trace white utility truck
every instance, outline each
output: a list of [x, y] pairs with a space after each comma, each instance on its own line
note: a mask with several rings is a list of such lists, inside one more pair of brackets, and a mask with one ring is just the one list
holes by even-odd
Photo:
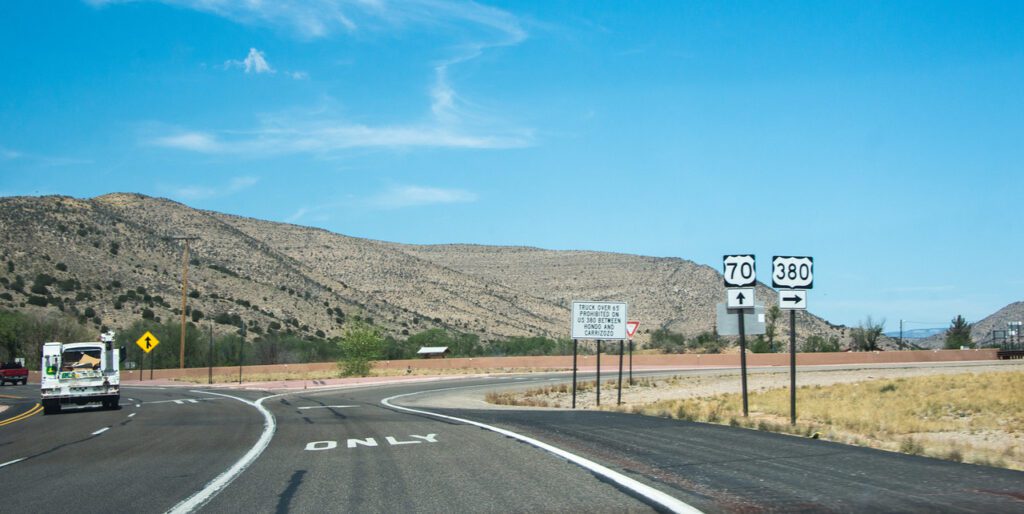
[[71, 404], [84, 405], [90, 403], [102, 403], [104, 408], [113, 409], [118, 407], [120, 396], [120, 382], [119, 369], [122, 350], [113, 348], [114, 332], [107, 332], [100, 336], [101, 342], [88, 342], [70, 343], [48, 342], [43, 345], [41, 369], [41, 401], [46, 415], [59, 412], [62, 404]]

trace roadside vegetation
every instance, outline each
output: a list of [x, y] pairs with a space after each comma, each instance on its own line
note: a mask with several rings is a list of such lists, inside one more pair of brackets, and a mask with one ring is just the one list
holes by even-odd
[[[220, 314], [215, 319], [187, 321], [185, 327], [185, 367], [319, 363], [324, 362], [347, 362], [334, 374], [367, 375], [372, 360], [416, 359], [419, 348], [426, 346], [449, 347], [449, 357], [570, 355], [573, 341], [535, 336], [483, 341], [476, 335], [433, 328], [402, 338], [386, 335], [368, 319], [353, 316], [345, 322], [345, 333], [340, 337], [326, 338], [300, 334], [284, 327], [281, 331], [258, 332], [254, 323], [246, 321], [237, 314]], [[90, 322], [62, 312], [25, 312], [0, 309], [0, 363], [24, 356], [29, 369], [38, 369], [41, 344], [48, 341], [96, 341], [100, 332], [108, 330], [107, 326], [94, 326]], [[143, 310], [142, 317], [125, 328], [116, 328], [116, 344], [126, 348], [127, 371], [141, 365], [159, 369], [178, 368], [180, 364], [181, 325], [178, 319], [160, 321]], [[148, 331], [161, 343], [145, 356], [134, 342]], [[586, 345], [580, 345], [579, 354], [587, 354], [594, 351]]]
[[[657, 401], [645, 404], [600, 407], [606, 410], [693, 421], [715, 423], [824, 439], [850, 444], [956, 461], [1024, 470], [1024, 405], [1019, 400], [1019, 392], [1024, 390], [1024, 371], [1001, 371], [997, 372], [935, 375], [799, 387], [797, 394], [797, 424], [789, 424], [789, 389], [779, 388], [750, 393], [749, 399], [750, 417], [742, 417], [741, 395], [735, 393]], [[562, 405], [552, 397], [572, 392], [570, 385], [557, 385], [516, 393], [490, 393], [486, 401], [497, 404], [545, 407]], [[677, 387], [686, 384], [681, 376], [667, 379], [638, 379], [631, 388]], [[590, 392], [595, 384], [591, 382], [579, 384], [578, 393]], [[610, 381], [602, 387], [613, 396], [616, 382]]]

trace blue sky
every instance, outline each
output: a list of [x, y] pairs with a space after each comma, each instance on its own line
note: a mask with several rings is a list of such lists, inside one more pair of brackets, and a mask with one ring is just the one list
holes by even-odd
[[594, 250], [685, 258], [720, 269], [723, 253], [756, 253], [760, 279], [769, 280], [771, 255], [815, 256], [815, 288], [808, 297], [812, 311], [834, 322], [855, 325], [869, 315], [894, 327], [943, 326], [957, 313], [975, 321], [1023, 297], [1021, 214], [1024, 195], [1024, 2], [636, 2], [286, 1], [169, 0], [165, 1], [4, 2], [0, 23], [0, 195], [95, 195], [126, 191], [170, 198], [198, 208], [323, 228], [343, 234], [404, 243], [470, 243]]

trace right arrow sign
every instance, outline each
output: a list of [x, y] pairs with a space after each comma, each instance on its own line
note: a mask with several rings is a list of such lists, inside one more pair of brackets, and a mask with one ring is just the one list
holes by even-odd
[[807, 310], [807, 290], [779, 290], [779, 305], [781, 309], [802, 310]]

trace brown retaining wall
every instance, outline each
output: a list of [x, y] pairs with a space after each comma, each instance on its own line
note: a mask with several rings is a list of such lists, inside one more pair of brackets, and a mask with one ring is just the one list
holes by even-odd
[[[822, 353], [797, 353], [797, 365], [829, 365], [942, 362], [997, 360], [997, 349], [980, 349], [976, 350], [944, 350]], [[496, 369], [515, 370], [527, 368], [559, 370], [572, 370], [572, 356], [536, 356], [532, 357], [492, 357], [377, 361], [374, 368], [400, 370], [410, 367], [418, 370], [471, 369]], [[672, 367], [739, 367], [739, 354], [658, 354], [658, 355], [633, 355], [633, 368]], [[338, 370], [337, 364], [333, 362], [321, 363], [244, 366], [242, 376], [295, 373]], [[189, 368], [185, 369], [159, 369], [154, 371], [153, 378], [174, 380], [189, 377], [202, 380], [208, 376], [208, 368]], [[747, 366], [789, 366], [789, 353], [763, 354], [747, 354]], [[617, 354], [602, 354], [601, 369], [607, 371], [617, 370], [618, 364]], [[582, 369], [593, 370], [596, 366], [596, 355], [580, 355], [577, 365]], [[237, 377], [239, 367], [213, 367], [213, 374], [219, 376], [227, 375]], [[139, 371], [122, 371], [122, 382], [139, 381]], [[39, 383], [39, 373], [32, 370], [29, 381]], [[150, 370], [144, 370], [144, 380], [150, 380]]]

